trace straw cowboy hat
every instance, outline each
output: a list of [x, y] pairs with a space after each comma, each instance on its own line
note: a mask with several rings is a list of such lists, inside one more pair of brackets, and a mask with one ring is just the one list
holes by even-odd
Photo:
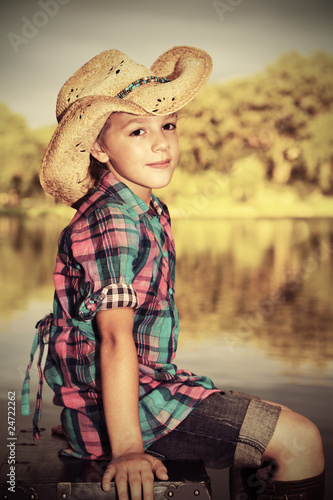
[[118, 50], [107, 50], [94, 57], [74, 73], [61, 88], [57, 99], [56, 112], [58, 125], [44, 155], [41, 165], [40, 174], [41, 184], [45, 191], [68, 205], [72, 206], [93, 188], [94, 180], [89, 176], [90, 152], [92, 146], [109, 115], [113, 112], [125, 112], [137, 115], [164, 115], [175, 112], [191, 101], [206, 83], [211, 73], [212, 63], [210, 56], [202, 50], [185, 46], [177, 46], [162, 54], [149, 69], [135, 62]]

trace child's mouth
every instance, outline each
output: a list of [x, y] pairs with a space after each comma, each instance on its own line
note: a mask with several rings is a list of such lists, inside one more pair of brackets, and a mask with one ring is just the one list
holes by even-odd
[[154, 168], [161, 169], [169, 167], [170, 163], [170, 159], [166, 159], [168, 160], [163, 160], [161, 161], [148, 164], [146, 164], [150, 167]]

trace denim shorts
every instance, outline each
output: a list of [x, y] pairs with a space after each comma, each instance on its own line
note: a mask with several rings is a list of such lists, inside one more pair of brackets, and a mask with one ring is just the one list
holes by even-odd
[[205, 399], [191, 412], [187, 418], [172, 431], [152, 444], [147, 451], [160, 455], [167, 460], [188, 459], [202, 459], [206, 467], [217, 469], [231, 467], [259, 467], [262, 463], [262, 456], [274, 432], [281, 408], [264, 402], [257, 397], [242, 393], [232, 391], [212, 394]]

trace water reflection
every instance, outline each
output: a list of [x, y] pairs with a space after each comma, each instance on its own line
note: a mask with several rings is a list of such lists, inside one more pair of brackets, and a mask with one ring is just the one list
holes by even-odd
[[333, 317], [332, 302], [332, 220], [311, 221], [307, 220], [256, 220], [258, 221], [178, 222], [175, 229], [178, 253], [178, 269], [177, 300], [183, 328], [183, 336], [186, 332], [223, 337], [231, 350], [236, 346], [247, 344], [262, 348], [293, 366], [307, 362], [324, 367], [333, 359], [332, 321]]
[[37, 298], [43, 299], [46, 293], [52, 293], [52, 276], [57, 246], [58, 234], [64, 223], [55, 218], [25, 220], [20, 218], [10, 217], [0, 217], [0, 270], [2, 278], [2, 286], [0, 290], [1, 313], [2, 319], [11, 317], [18, 310], [25, 309], [31, 300]]
[[[191, 221], [175, 220], [173, 226], [177, 249], [177, 301], [180, 314], [182, 337], [186, 340], [205, 340], [207, 336], [222, 339], [232, 352], [236, 347], [247, 345], [264, 350], [266, 354], [280, 358], [286, 365], [295, 366], [306, 362], [329, 371], [333, 354], [332, 323], [333, 315], [331, 302], [333, 277], [332, 255], [333, 245], [333, 221], [329, 219], [321, 220], [288, 220]], [[65, 222], [50, 218], [26, 220], [2, 217], [0, 221], [1, 246], [0, 253], [0, 270], [2, 278], [0, 297], [2, 319], [7, 323], [16, 312], [28, 308], [31, 301], [52, 301], [53, 286], [52, 279], [58, 236]]]

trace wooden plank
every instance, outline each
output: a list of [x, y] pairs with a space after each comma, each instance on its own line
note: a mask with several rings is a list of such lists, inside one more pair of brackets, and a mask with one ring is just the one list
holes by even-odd
[[[104, 492], [101, 488], [101, 478], [108, 462], [88, 461], [58, 456], [58, 451], [63, 448], [65, 443], [63, 439], [43, 430], [42, 439], [36, 442], [32, 441], [32, 431], [20, 431], [17, 440], [8, 441], [8, 455], [0, 468], [0, 500], [14, 499], [43, 500], [96, 500], [103, 499], [116, 500], [117, 496], [113, 482], [111, 492]], [[166, 462], [169, 474], [169, 481], [155, 481], [154, 492], [154, 500], [193, 500], [197, 498], [201, 500], [210, 500], [210, 480], [202, 462], [195, 460], [187, 461], [172, 461]]]

